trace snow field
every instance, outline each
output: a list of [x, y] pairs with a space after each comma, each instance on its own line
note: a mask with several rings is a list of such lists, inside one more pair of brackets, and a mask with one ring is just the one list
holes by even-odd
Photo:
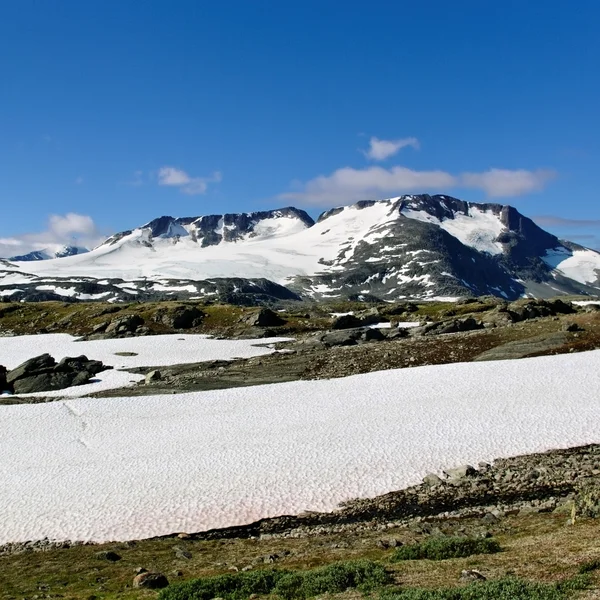
[[600, 441], [600, 350], [583, 353], [508, 361], [416, 367], [321, 381], [309, 381], [166, 396], [81, 399], [41, 405], [0, 406], [3, 425], [0, 431], [0, 543], [41, 538], [105, 541], [135, 539], [181, 531], [196, 531], [247, 523], [266, 517], [312, 510], [329, 511], [348, 498], [374, 496], [418, 482], [428, 472], [499, 457]]
[[[248, 358], [273, 353], [272, 344], [290, 338], [271, 338], [263, 340], [222, 340], [212, 339], [204, 335], [186, 334], [174, 334], [102, 340], [79, 341], [69, 334], [44, 334], [1, 338], [0, 349], [0, 364], [11, 370], [30, 358], [48, 352], [58, 363], [63, 357], [85, 355], [90, 359], [99, 360], [115, 369], [101, 372], [96, 376], [97, 382], [51, 392], [41, 392], [27, 396], [70, 397], [80, 397], [87, 394], [131, 385], [145, 377], [116, 370], [138, 367], [155, 367], [218, 360], [230, 360], [236, 358]], [[135, 354], [132, 356], [122, 356], [118, 354], [123, 352]]]

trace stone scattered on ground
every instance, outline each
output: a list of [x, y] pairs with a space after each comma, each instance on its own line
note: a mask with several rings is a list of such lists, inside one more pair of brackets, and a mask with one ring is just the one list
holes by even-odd
[[101, 560], [105, 560], [111, 562], [115, 562], [120, 561], [122, 557], [120, 555], [113, 551], [103, 551], [96, 553], [96, 557]]
[[467, 582], [482, 581], [486, 581], [486, 577], [482, 573], [477, 570], [472, 569], [461, 570], [460, 581]]
[[6, 384], [9, 391], [15, 394], [22, 394], [40, 392], [63, 389], [68, 387], [85, 384], [98, 373], [112, 367], [103, 365], [102, 361], [90, 360], [85, 356], [63, 358], [58, 364], [50, 354], [44, 354], [28, 360], [6, 374]]
[[158, 589], [166, 588], [169, 584], [167, 577], [161, 573], [144, 572], [135, 576], [133, 580], [133, 588]]

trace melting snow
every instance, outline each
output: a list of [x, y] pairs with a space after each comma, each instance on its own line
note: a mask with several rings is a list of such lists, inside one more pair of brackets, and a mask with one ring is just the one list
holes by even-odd
[[264, 517], [313, 510], [328, 511], [349, 498], [374, 496], [418, 482], [427, 472], [498, 457], [598, 442], [600, 438], [600, 404], [596, 393], [600, 385], [600, 351], [500, 362], [430, 366], [380, 372], [332, 380], [300, 382], [165, 396], [72, 400], [47, 404], [0, 407], [3, 425], [0, 431], [0, 543], [43, 538], [102, 541], [136, 539], [181, 531], [195, 531], [248, 523]]

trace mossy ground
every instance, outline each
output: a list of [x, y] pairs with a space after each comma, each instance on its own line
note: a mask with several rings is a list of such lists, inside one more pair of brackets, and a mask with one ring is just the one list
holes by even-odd
[[[0, 556], [0, 598], [13, 599], [71, 598], [84, 600], [122, 598], [154, 598], [157, 592], [131, 588], [136, 567], [164, 573], [173, 584], [196, 578], [231, 573], [253, 564], [252, 570], [264, 569], [303, 570], [321, 567], [335, 562], [362, 559], [376, 561], [390, 571], [392, 584], [407, 588], [452, 588], [461, 585], [458, 580], [462, 569], [478, 569], [490, 580], [512, 577], [543, 583], [551, 583], [574, 577], [583, 566], [600, 560], [599, 522], [591, 519], [580, 520], [573, 526], [566, 525], [566, 515], [552, 513], [510, 517], [503, 520], [495, 527], [494, 536], [502, 547], [502, 552], [439, 561], [425, 560], [392, 561], [395, 550], [378, 548], [377, 541], [382, 538], [393, 538], [409, 544], [428, 538], [407, 528], [388, 529], [384, 533], [372, 531], [298, 538], [211, 540], [207, 541], [167, 538], [139, 541], [134, 544], [116, 543], [60, 549], [45, 552]], [[591, 589], [580, 593], [580, 598], [593, 598], [600, 590], [597, 570], [589, 570]], [[102, 550], [113, 550], [123, 558], [114, 563], [98, 558], [95, 554]], [[179, 558], [174, 550], [175, 545], [191, 553], [191, 559]], [[361, 595], [357, 591], [343, 593], [342, 597], [357, 598]], [[263, 557], [276, 557], [272, 563], [266, 564]]]

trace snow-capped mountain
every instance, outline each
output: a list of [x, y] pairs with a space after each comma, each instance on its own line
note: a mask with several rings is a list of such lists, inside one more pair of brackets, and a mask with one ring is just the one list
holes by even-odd
[[47, 249], [32, 251], [23, 255], [15, 256], [8, 258], [9, 261], [22, 262], [36, 261], [53, 259], [82, 254], [90, 251], [88, 248], [70, 245], [66, 245], [56, 250]]
[[405, 298], [433, 298], [491, 294], [511, 299], [526, 295], [548, 297], [564, 293], [597, 294], [600, 290], [600, 253], [556, 238], [510, 206], [470, 203], [446, 196], [412, 195], [377, 201], [367, 201], [326, 211], [314, 222], [306, 212], [292, 207], [262, 212], [179, 218], [163, 216], [135, 229], [115, 234], [89, 253], [33, 263], [11, 261], [11, 267], [0, 267], [0, 294], [16, 298], [36, 295], [115, 300], [165, 297], [194, 298], [243, 296], [243, 301], [251, 301], [253, 285], [262, 299], [287, 297], [379, 299], [389, 301]]

